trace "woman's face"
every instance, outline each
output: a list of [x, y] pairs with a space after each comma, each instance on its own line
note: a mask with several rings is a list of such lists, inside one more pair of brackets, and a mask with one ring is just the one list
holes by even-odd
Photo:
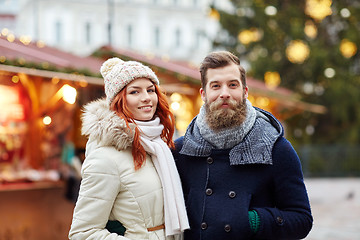
[[158, 102], [158, 97], [155, 91], [155, 87], [152, 81], [146, 78], [139, 78], [129, 83], [126, 87], [126, 96], [127, 106], [132, 114], [135, 120], [143, 121], [147, 121], [152, 119], [156, 111], [157, 106]]

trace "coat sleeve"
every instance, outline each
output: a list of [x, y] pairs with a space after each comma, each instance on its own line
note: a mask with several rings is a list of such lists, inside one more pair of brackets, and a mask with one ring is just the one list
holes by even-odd
[[299, 158], [292, 146], [285, 138], [280, 138], [276, 143], [273, 150], [274, 184], [274, 193], [275, 207], [271, 208], [255, 208], [260, 217], [260, 227], [255, 237], [257, 239], [304, 239], [310, 231], [312, 227], [313, 220], [307, 193], [303, 178], [303, 175]]
[[115, 233], [110, 233], [105, 227], [115, 200], [121, 188], [121, 183], [115, 160], [111, 157], [118, 155], [111, 153], [112, 149], [109, 148], [107, 152], [96, 150], [88, 155], [83, 165], [82, 172], [82, 179], [78, 199], [74, 210], [72, 223], [69, 235], [69, 239], [74, 240], [94, 239], [115, 240], [125, 240], [126, 238]]

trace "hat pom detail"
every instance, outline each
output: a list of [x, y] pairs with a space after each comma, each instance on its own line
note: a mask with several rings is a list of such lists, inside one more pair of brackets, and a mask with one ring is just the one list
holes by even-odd
[[116, 57], [115, 57], [107, 60], [103, 63], [100, 69], [100, 73], [101, 73], [103, 77], [106, 77], [111, 70], [112, 70], [115, 65], [119, 64], [123, 64], [124, 62], [124, 61]]

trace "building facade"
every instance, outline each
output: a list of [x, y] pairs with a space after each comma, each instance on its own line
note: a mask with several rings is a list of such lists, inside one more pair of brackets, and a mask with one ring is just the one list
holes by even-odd
[[19, 13], [17, 17], [16, 34], [30, 36], [34, 39], [43, 41], [48, 45], [79, 55], [88, 55], [100, 47], [106, 45], [110, 45], [116, 48], [132, 50], [147, 55], [155, 55], [176, 60], [191, 61], [197, 63], [212, 49], [212, 42], [219, 28], [217, 20], [209, 16], [210, 6], [216, 1], [203, 0], [75, 0], [19, 0]]

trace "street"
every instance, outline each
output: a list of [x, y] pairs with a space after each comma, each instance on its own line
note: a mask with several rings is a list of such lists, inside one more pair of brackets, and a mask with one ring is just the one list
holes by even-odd
[[360, 239], [360, 178], [312, 178], [304, 180], [307, 188], [311, 204], [312, 211], [314, 219], [314, 226], [307, 238], [307, 240], [353, 240]]

